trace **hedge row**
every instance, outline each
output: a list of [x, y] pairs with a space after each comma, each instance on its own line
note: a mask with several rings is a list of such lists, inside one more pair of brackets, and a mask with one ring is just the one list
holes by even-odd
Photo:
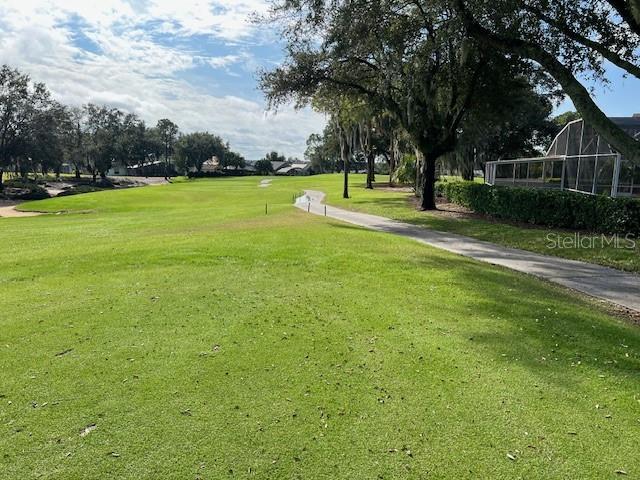
[[452, 202], [468, 208], [478, 213], [490, 215], [497, 218], [537, 225], [588, 231], [606, 234], [630, 234], [640, 238], [640, 200], [629, 198], [612, 198], [604, 196], [594, 196], [566, 191], [511, 187], [493, 186], [471, 182], [441, 182], [437, 184], [438, 193]]

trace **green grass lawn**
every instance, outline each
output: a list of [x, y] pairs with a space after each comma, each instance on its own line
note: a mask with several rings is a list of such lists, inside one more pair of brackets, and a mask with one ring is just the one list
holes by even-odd
[[[603, 243], [598, 235], [580, 234], [585, 238], [592, 237], [582, 245], [595, 245], [597, 248], [548, 248], [557, 237], [570, 240], [574, 237], [575, 232], [546, 228], [513, 225], [474, 218], [454, 218], [426, 212], [417, 211], [411, 200], [414, 194], [377, 189], [365, 190], [364, 176], [353, 174], [351, 182], [351, 198], [347, 200], [342, 199], [342, 186], [331, 175], [314, 177], [314, 182], [317, 188], [325, 191], [328, 195], [327, 201], [333, 205], [388, 217], [442, 231], [455, 233], [507, 246], [560, 257], [604, 265], [623, 270], [640, 273], [640, 240], [636, 241], [635, 248], [618, 248]], [[389, 181], [387, 176], [378, 176], [377, 181], [382, 182]], [[620, 246], [627, 247], [626, 241], [622, 240]]]
[[640, 477], [640, 331], [564, 290], [526, 276], [469, 260], [392, 235], [367, 231], [291, 208], [292, 195], [306, 186], [339, 188], [339, 176], [320, 178], [276, 178], [270, 188], [257, 188], [258, 178], [205, 180], [53, 199], [29, 204], [30, 208], [71, 213], [0, 221], [0, 479], [150, 478], [190, 479], [251, 478], [352, 479], [439, 478], [614, 478], [620, 469], [630, 478]]

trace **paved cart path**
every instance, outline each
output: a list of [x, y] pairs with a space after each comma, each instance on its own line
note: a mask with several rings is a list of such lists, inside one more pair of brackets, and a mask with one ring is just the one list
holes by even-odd
[[455, 234], [440, 232], [383, 217], [350, 211], [323, 204], [325, 193], [306, 189], [305, 195], [297, 200], [295, 206], [316, 215], [325, 215], [329, 217], [374, 230], [401, 235], [432, 246], [481, 261], [505, 267], [536, 276], [606, 301], [640, 312], [640, 276], [597, 265], [538, 254], [526, 251], [501, 246], [487, 242]]

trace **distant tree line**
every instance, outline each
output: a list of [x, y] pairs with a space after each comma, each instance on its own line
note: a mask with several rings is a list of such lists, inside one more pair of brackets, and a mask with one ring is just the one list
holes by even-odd
[[195, 170], [199, 172], [208, 158], [217, 157], [222, 168], [242, 168], [246, 162], [241, 155], [230, 150], [229, 144], [218, 136], [205, 132], [181, 134], [178, 125], [168, 119], [160, 119], [155, 126], [150, 127], [134, 113], [129, 113], [104, 105], [87, 104], [80, 107], [66, 106], [55, 100], [43, 83], [32, 82], [29, 76], [4, 64], [0, 70], [0, 186], [5, 172], [11, 172], [22, 177], [39, 173], [43, 174], [54, 173], [59, 175], [64, 164], [70, 165], [78, 178], [84, 172], [91, 174], [94, 182], [100, 177], [104, 179], [114, 163], [142, 168], [150, 164], [159, 165], [157, 170], [167, 175], [174, 167], [181, 171]]

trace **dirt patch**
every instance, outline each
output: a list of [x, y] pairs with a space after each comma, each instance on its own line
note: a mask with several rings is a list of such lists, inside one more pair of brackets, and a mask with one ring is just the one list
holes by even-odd
[[613, 305], [609, 304], [610, 308], [609, 309], [610, 313], [622, 319], [635, 325], [640, 326], [640, 312], [621, 306], [617, 305]]
[[[501, 222], [494, 218], [489, 216], [476, 213], [467, 208], [447, 201], [446, 199], [438, 197], [436, 200], [436, 204], [437, 210], [433, 210], [426, 212], [435, 216], [441, 217], [461, 219], [481, 219], [493, 223], [507, 223], [505, 222]], [[420, 209], [420, 198], [411, 196], [407, 199], [416, 210]]]

